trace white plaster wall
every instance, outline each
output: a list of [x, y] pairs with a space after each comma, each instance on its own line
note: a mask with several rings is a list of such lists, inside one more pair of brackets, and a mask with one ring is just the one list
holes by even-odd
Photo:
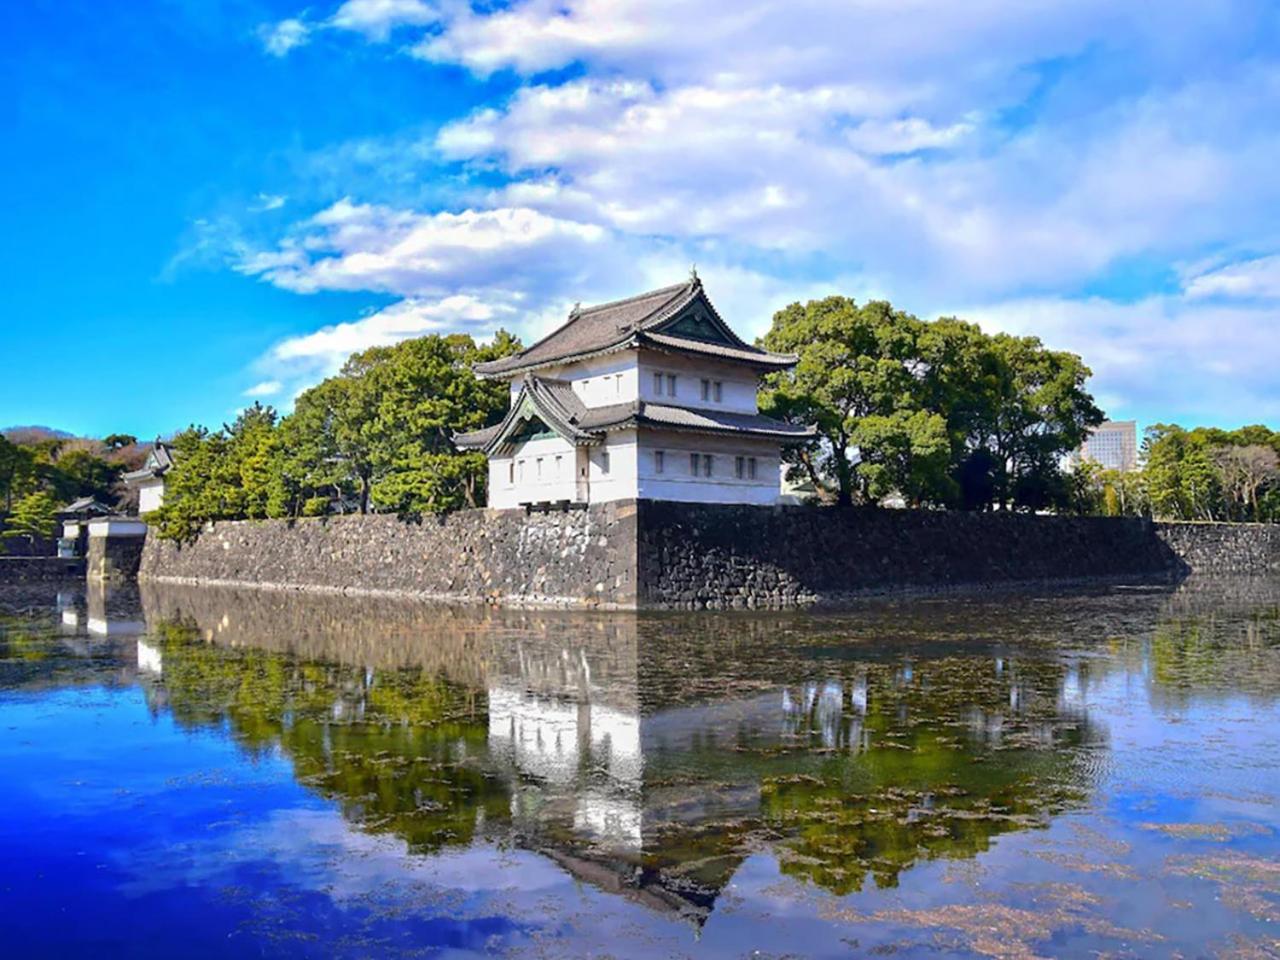
[[160, 508], [163, 504], [164, 490], [164, 481], [161, 477], [139, 484], [139, 514], [145, 514]]
[[94, 538], [109, 537], [144, 537], [147, 532], [147, 525], [140, 520], [126, 519], [101, 519], [91, 521], [89, 525], [89, 536]]
[[[575, 391], [588, 408], [633, 402], [638, 398], [638, 369], [636, 351], [627, 351], [599, 357], [564, 366], [554, 366], [538, 370], [535, 375], [544, 378], [570, 381]], [[512, 403], [520, 389], [521, 379], [516, 377], [509, 383]]]
[[[690, 358], [642, 350], [638, 359], [639, 399], [671, 405], [746, 413], [757, 413], [758, 378], [753, 371], [737, 364]], [[701, 397], [701, 379], [722, 382], [722, 402], [703, 401]], [[666, 376], [669, 372], [677, 376], [677, 395], [673, 398], [666, 393]], [[659, 394], [655, 391], [654, 373], [664, 374], [663, 392]]]
[[[529, 441], [521, 446], [513, 457], [493, 458], [489, 465], [489, 507], [509, 510], [525, 503], [566, 500], [597, 503], [642, 498], [711, 503], [775, 504], [780, 498], [780, 444], [766, 440], [725, 437], [675, 431], [664, 432], [631, 430], [608, 433], [602, 445], [576, 448], [558, 438]], [[688, 459], [691, 453], [713, 456], [713, 477], [692, 476]], [[756, 479], [736, 478], [735, 457], [756, 457]], [[662, 474], [657, 473], [654, 452], [660, 450], [666, 455]], [[554, 456], [562, 457], [560, 477], [555, 476]], [[542, 480], [537, 479], [537, 458], [543, 461]], [[516, 464], [517, 480], [511, 483], [511, 464]], [[608, 453], [607, 472], [603, 460]]]
[[[636, 430], [609, 432], [603, 444], [585, 448], [588, 460], [588, 490], [589, 502], [596, 503], [636, 498], [638, 494], [638, 448]], [[608, 470], [604, 470], [604, 456], [608, 453]]]
[[[496, 509], [507, 509], [517, 507], [522, 503], [578, 499], [576, 493], [579, 454], [573, 445], [558, 437], [527, 441], [516, 448], [512, 456], [491, 458], [489, 462], [489, 506]], [[515, 469], [515, 481], [511, 482], [513, 465]]]
[[[638, 496], [643, 498], [706, 503], [743, 503], [765, 505], [777, 503], [780, 495], [779, 471], [780, 444], [774, 441], [716, 436], [674, 431], [666, 432], [646, 431], [641, 434], [637, 452], [638, 474], [637, 478]], [[713, 477], [691, 476], [690, 457], [694, 453], [713, 456]], [[737, 479], [735, 469], [736, 456], [756, 457], [756, 479]], [[660, 475], [656, 469], [655, 451], [664, 452], [664, 470]]]

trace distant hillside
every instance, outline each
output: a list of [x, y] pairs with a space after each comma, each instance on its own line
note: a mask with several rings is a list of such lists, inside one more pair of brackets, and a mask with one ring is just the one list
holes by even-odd
[[41, 425], [19, 425], [0, 429], [0, 433], [12, 441], [18, 441], [29, 442], [50, 439], [75, 439], [75, 434]]

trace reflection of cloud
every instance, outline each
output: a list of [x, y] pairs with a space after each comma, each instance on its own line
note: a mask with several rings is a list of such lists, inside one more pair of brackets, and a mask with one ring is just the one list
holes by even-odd
[[[348, 823], [336, 809], [299, 807], [272, 810], [262, 819], [245, 827], [225, 822], [207, 838], [189, 840], [183, 857], [165, 857], [168, 842], [138, 857], [140, 871], [128, 887], [135, 895], [184, 884], [207, 885], [230, 883], [246, 865], [269, 863], [287, 882], [302, 889], [324, 893], [339, 903], [356, 903], [388, 891], [416, 899], [428, 887], [434, 900], [443, 899], [455, 917], [476, 894], [529, 897], [530, 903], [567, 882], [561, 869], [537, 854], [476, 843], [425, 856], [411, 854], [405, 841], [394, 835], [364, 833]], [[513, 866], [521, 877], [517, 891], [509, 887]]]

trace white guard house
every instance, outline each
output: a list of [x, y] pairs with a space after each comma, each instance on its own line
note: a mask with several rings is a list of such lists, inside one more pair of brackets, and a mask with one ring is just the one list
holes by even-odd
[[139, 504], [138, 511], [141, 516], [159, 508], [163, 502], [165, 482], [164, 476], [172, 467], [174, 462], [171, 449], [164, 443], [157, 439], [147, 457], [143, 467], [138, 470], [124, 474], [123, 479], [128, 487], [137, 489], [139, 493]]
[[761, 504], [776, 504], [780, 495], [780, 453], [784, 443], [810, 438], [813, 427], [785, 423], [758, 414], [757, 387], [761, 375], [795, 365], [796, 357], [767, 352], [740, 340], [720, 317], [694, 274], [688, 282], [602, 305], [574, 309], [565, 324], [519, 354], [476, 366], [478, 376], [510, 381], [511, 407], [501, 424], [454, 437], [459, 448], [485, 451], [489, 461], [489, 506], [493, 508], [544, 507], [632, 499]]

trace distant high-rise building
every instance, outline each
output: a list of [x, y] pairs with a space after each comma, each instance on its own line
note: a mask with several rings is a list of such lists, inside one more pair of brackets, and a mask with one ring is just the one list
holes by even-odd
[[1135, 421], [1106, 421], [1093, 430], [1072, 459], [1077, 463], [1086, 460], [1096, 463], [1106, 469], [1128, 471], [1136, 469], [1138, 464], [1137, 432]]

